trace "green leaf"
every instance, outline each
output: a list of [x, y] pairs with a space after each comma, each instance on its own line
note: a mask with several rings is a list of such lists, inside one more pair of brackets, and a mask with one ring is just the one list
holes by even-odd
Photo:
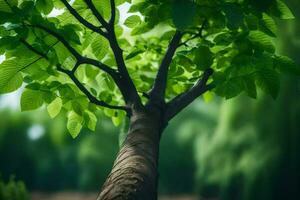
[[271, 95], [274, 98], [272, 99], [276, 99], [278, 95], [280, 86], [280, 82], [279, 75], [275, 70], [266, 68], [262, 68], [258, 70], [256, 74], [256, 82], [259, 87], [266, 93]]
[[152, 27], [148, 26], [148, 24], [143, 24], [141, 25], [136, 27], [132, 30], [131, 35], [133, 36], [142, 34], [147, 32], [151, 30], [151, 28]]
[[43, 13], [47, 15], [48, 14], [53, 10], [53, 1], [49, 0], [37, 0], [36, 5], [37, 9]]
[[109, 19], [107, 18], [109, 17], [111, 12], [110, 11], [110, 0], [103, 0], [99, 1], [100, 0], [92, 2], [94, 3], [97, 9], [102, 15], [105, 19]]
[[276, 37], [277, 29], [276, 23], [275, 22], [273, 18], [268, 15], [264, 13], [263, 14], [263, 18], [262, 16], [261, 22], [262, 28], [264, 32], [273, 37]]
[[272, 14], [280, 18], [281, 19], [293, 19], [295, 18], [292, 12], [284, 2], [280, 0], [276, 0], [273, 7], [272, 8]]
[[0, 11], [7, 12], [11, 12], [11, 10], [9, 6], [6, 2], [7, 1], [1, 0], [0, 3]]
[[266, 34], [260, 31], [250, 31], [249, 35], [248, 37], [251, 42], [262, 50], [269, 51], [267, 52], [273, 53], [275, 52], [275, 48], [273, 43], [270, 37]]
[[236, 4], [232, 4], [228, 3], [223, 6], [223, 9], [226, 15], [228, 20], [227, 25], [229, 29], [236, 29], [242, 24], [244, 17], [243, 12], [241, 8], [241, 7]]
[[279, 69], [281, 72], [286, 73], [292, 75], [300, 75], [300, 66], [296, 65], [294, 61], [289, 58], [285, 56], [275, 56], [274, 61], [275, 68]]
[[274, 0], [249, 0], [249, 3], [253, 6], [259, 11], [261, 12], [264, 11], [268, 10], [271, 6]]
[[17, 10], [17, 13], [22, 16], [26, 16], [30, 15], [33, 11], [34, 7], [34, 2], [32, 1], [21, 1], [19, 8], [20, 6], [20, 10]]
[[257, 91], [255, 83], [255, 80], [251, 77], [244, 77], [243, 79], [244, 87], [245, 91], [249, 97], [256, 99], [257, 97]]
[[0, 64], [0, 94], [13, 92], [22, 86], [23, 79], [22, 75], [20, 71], [20, 66], [18, 66], [15, 62], [11, 60], [7, 60]]
[[79, 44], [79, 45], [81, 44], [80, 39], [80, 38], [76, 32], [80, 30], [80, 26], [78, 25], [73, 24], [69, 24], [64, 26], [58, 30], [59, 34], [63, 36], [72, 42], [76, 43], [74, 44]]
[[25, 88], [32, 90], [39, 90], [41, 88], [41, 84], [37, 83], [31, 83], [27, 85], [26, 86]]
[[95, 131], [96, 130], [97, 118], [95, 114], [94, 113], [87, 110], [84, 113], [84, 120], [86, 125], [91, 131]]
[[109, 46], [108, 45], [107, 41], [101, 37], [95, 37], [92, 42], [91, 45], [92, 51], [93, 49], [93, 54], [99, 59], [103, 59], [107, 53], [107, 50]]
[[177, 54], [176, 61], [177, 64], [183, 66], [185, 70], [187, 70], [188, 72], [192, 72], [196, 69], [194, 69], [194, 64], [192, 60], [188, 57], [183, 55]]
[[169, 40], [167, 41], [171, 40], [175, 33], [175, 31], [173, 30], [169, 31], [168, 31], [163, 34], [160, 38], [160, 40]]
[[231, 43], [232, 43], [233, 39], [230, 33], [225, 32], [223, 33], [222, 33], [218, 35], [214, 38], [214, 42], [218, 45], [227, 46]]
[[198, 68], [199, 69], [204, 70], [210, 67], [213, 63], [214, 57], [213, 59], [213, 54], [207, 46], [201, 46], [196, 49], [195, 49], [193, 53], [194, 53], [194, 61]]
[[227, 99], [233, 98], [234, 97], [238, 95], [242, 92], [243, 88], [243, 80], [239, 78], [233, 78], [228, 80], [227, 80], [221, 84], [218, 85], [215, 91], [218, 95], [226, 98]]
[[83, 118], [75, 112], [74, 111], [70, 111], [68, 115], [67, 128], [72, 137], [72, 138], [76, 138], [79, 134], [82, 128]]
[[84, 110], [80, 103], [78, 101], [74, 100], [72, 102], [72, 109], [79, 115], [83, 115], [83, 110]]
[[86, 76], [89, 78], [94, 80], [98, 74], [99, 72], [97, 69], [92, 66], [88, 65], [85, 67], [86, 72]]
[[34, 110], [42, 106], [44, 101], [43, 102], [42, 93], [43, 92], [35, 90], [25, 89], [22, 94], [21, 99], [21, 110], [24, 111]]
[[137, 49], [133, 50], [130, 54], [127, 55], [125, 59], [128, 60], [135, 57], [136, 56], [145, 51], [141, 49]]
[[128, 12], [128, 13], [132, 13], [139, 12], [143, 9], [146, 8], [148, 3], [146, 2], [137, 2], [139, 3], [135, 3], [132, 5], [131, 6]]
[[133, 28], [137, 26], [142, 22], [140, 16], [136, 15], [131, 15], [133, 16], [130, 16], [126, 19], [124, 23], [127, 27], [132, 28]]
[[185, 30], [187, 28], [192, 25], [196, 16], [196, 4], [193, 2], [189, 1], [177, 0], [178, 1], [174, 1], [173, 5], [172, 14], [173, 22], [176, 27], [181, 30]]
[[245, 18], [245, 22], [246, 22], [249, 29], [252, 30], [257, 30], [258, 25], [258, 21], [259, 21], [258, 17], [252, 14], [248, 14], [250, 15], [246, 15]]
[[56, 97], [58, 98], [54, 98], [56, 99], [50, 103], [47, 107], [47, 110], [51, 118], [55, 118], [60, 112], [62, 107], [62, 99], [60, 97]]

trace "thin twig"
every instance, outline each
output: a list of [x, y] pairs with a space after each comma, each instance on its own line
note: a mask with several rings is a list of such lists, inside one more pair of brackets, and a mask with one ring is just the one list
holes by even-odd
[[73, 16], [82, 24], [91, 30], [105, 37], [108, 36], [106, 35], [108, 34], [101, 30], [101, 28], [103, 26], [97, 27], [95, 26], [89, 22], [84, 19], [73, 7], [69, 4], [67, 0], [61, 0], [62, 2]]

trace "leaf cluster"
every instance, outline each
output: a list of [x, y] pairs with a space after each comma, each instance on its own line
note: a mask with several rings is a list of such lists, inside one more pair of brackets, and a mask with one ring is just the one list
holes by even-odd
[[[178, 99], [187, 91], [195, 92], [199, 84], [209, 83], [210, 87], [202, 91], [203, 93], [210, 89], [218, 95], [227, 98], [234, 97], [244, 91], [251, 97], [256, 98], [258, 87], [276, 99], [280, 84], [280, 73], [300, 74], [300, 69], [290, 58], [276, 54], [274, 42], [277, 33], [276, 18], [285, 19], [293, 19], [293, 14], [282, 0], [165, 0], [104, 0], [100, 1], [76, 0], [71, 4], [65, 0], [2, 0], [0, 4], [0, 54], [7, 58], [0, 65], [0, 94], [16, 91], [25, 82], [25, 89], [21, 98], [22, 111], [36, 109], [46, 104], [49, 115], [53, 118], [63, 111], [68, 119], [67, 126], [73, 137], [76, 137], [84, 126], [95, 131], [97, 119], [96, 112], [101, 109], [118, 126], [126, 115], [127, 106], [137, 98], [141, 98], [143, 103], [147, 103], [147, 93], [151, 90], [156, 79], [157, 71], [162, 68], [161, 60], [166, 61], [167, 77], [167, 85], [164, 100]], [[164, 55], [172, 39], [180, 34], [179, 43], [174, 45], [175, 51], [171, 59]], [[119, 5], [131, 3], [126, 20], [120, 18]], [[211, 77], [211, 70], [215, 71]]]

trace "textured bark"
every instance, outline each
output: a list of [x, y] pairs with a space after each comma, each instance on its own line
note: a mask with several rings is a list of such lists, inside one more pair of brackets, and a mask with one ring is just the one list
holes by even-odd
[[97, 200], [157, 200], [157, 183], [158, 175], [157, 170], [160, 134], [162, 130], [161, 115], [157, 114], [144, 111], [145, 112], [140, 112], [134, 113], [130, 120], [130, 125], [127, 137], [116, 159], [112, 170], [102, 188]]

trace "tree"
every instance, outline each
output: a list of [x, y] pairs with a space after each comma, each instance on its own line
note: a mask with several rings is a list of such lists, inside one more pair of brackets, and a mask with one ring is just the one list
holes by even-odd
[[[276, 101], [272, 101], [268, 96], [264, 96], [256, 101], [241, 96], [231, 101], [222, 103], [222, 109], [225, 109], [220, 116], [219, 129], [209, 137], [201, 139], [202, 148], [209, 149], [198, 153], [202, 162], [199, 161], [201, 172], [199, 172], [202, 185], [206, 188], [217, 188], [222, 199], [234, 200], [235, 199], [243, 200], [250, 199], [270, 199], [274, 200], [281, 199], [298, 199], [300, 194], [298, 188], [300, 181], [300, 175], [298, 172], [300, 165], [300, 159], [296, 152], [298, 152], [300, 140], [297, 133], [299, 132], [299, 124], [296, 119], [300, 116], [299, 96], [296, 88], [299, 84], [299, 77], [288, 75], [281, 78], [281, 91]], [[300, 48], [296, 43], [299, 31], [299, 13], [295, 13], [296, 20], [286, 23], [280, 25], [281, 29], [278, 35], [279, 40], [281, 41], [278, 50], [292, 57], [296, 63], [300, 64], [300, 60], [297, 54]], [[296, 0], [288, 0], [289, 5], [295, 10], [300, 9], [300, 2]], [[214, 159], [210, 158], [214, 155]]]
[[[95, 131], [97, 119], [95, 112], [100, 110], [110, 117], [117, 126], [127, 117], [129, 120], [129, 129], [125, 140], [116, 159], [112, 170], [97, 199], [105, 200], [120, 199], [157, 199], [157, 170], [160, 136], [170, 120], [202, 94], [207, 99], [214, 93], [227, 99], [234, 97], [245, 91], [252, 99], [257, 97], [257, 86], [275, 99], [279, 90], [279, 75], [283, 72], [290, 72], [300, 74], [300, 70], [288, 57], [277, 55], [272, 41], [276, 36], [276, 24], [273, 18], [292, 19], [293, 15], [284, 2], [280, 0], [261, 1], [257, 0], [196, 0], [192, 1], [186, 0], [104, 0], [100, 1], [84, 0], [66, 1], [68, 0], [1, 0], [0, 5], [1, 40], [1, 53], [7, 58], [0, 66], [0, 94], [14, 91], [26, 83], [21, 99], [21, 107], [23, 111], [39, 108], [45, 103], [52, 119], [64, 110], [68, 118], [67, 127], [74, 139], [78, 134], [83, 126]], [[118, 6], [126, 2], [130, 3], [129, 16], [122, 24]], [[61, 14], [53, 17], [53, 8]]]

